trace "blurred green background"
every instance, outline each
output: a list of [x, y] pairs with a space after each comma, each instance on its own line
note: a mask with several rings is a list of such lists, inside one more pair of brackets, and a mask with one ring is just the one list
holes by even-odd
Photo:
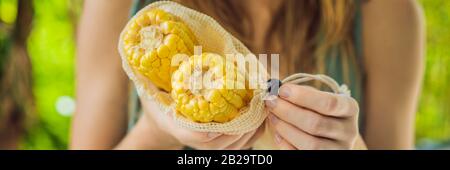
[[[27, 49], [31, 58], [33, 82], [33, 89], [37, 114], [33, 124], [28, 128], [20, 145], [20, 149], [66, 149], [71, 115], [74, 111], [75, 104], [74, 99], [74, 68], [75, 46], [74, 37], [77, 19], [81, 10], [82, 0], [33, 0], [32, 6], [34, 10], [32, 29], [27, 41]], [[450, 52], [450, 1], [426, 0], [420, 0], [425, 12], [427, 25], [427, 38], [426, 69], [416, 122], [416, 135], [417, 147], [423, 149], [441, 148], [450, 145]], [[18, 0], [0, 0], [0, 26], [14, 25], [16, 17]], [[7, 40], [5, 31], [0, 31], [0, 40], [4, 45]]]

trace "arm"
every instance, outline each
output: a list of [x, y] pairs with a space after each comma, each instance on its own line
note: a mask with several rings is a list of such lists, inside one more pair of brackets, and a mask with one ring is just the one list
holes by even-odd
[[77, 109], [72, 121], [71, 144], [71, 149], [174, 149], [172, 143], [164, 139], [171, 139], [157, 128], [151, 119], [141, 118], [133, 129], [126, 135], [127, 125], [128, 83], [128, 79], [122, 69], [120, 57], [117, 50], [118, 38], [122, 29], [126, 24], [131, 6], [131, 0], [124, 1], [120, 0], [113, 1], [107, 0], [96, 0], [94, 1], [86, 1], [79, 25], [77, 44], [77, 73], [76, 77], [77, 87]]
[[422, 13], [416, 1], [410, 0], [378, 0], [369, 2], [363, 5], [364, 49], [365, 63], [367, 71], [366, 104], [367, 108], [365, 141], [369, 148], [374, 149], [410, 149], [414, 147], [414, 132], [415, 114], [423, 71], [424, 34]]
[[125, 24], [128, 18], [128, 13], [131, 5], [130, 1], [120, 1], [96, 0], [94, 1], [85, 1], [84, 8], [79, 25], [77, 41], [76, 80], [77, 109], [73, 119], [71, 138], [71, 148], [76, 149], [109, 149], [118, 144], [125, 134], [127, 122], [127, 78], [121, 68], [120, 59], [117, 49], [118, 37], [122, 28]]

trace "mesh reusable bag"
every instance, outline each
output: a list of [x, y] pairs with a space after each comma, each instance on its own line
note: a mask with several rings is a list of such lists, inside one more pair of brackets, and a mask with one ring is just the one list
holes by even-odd
[[[267, 116], [264, 106], [264, 98], [268, 95], [266, 89], [258, 89], [254, 90], [254, 95], [247, 107], [240, 110], [240, 114], [229, 122], [221, 123], [212, 122], [208, 123], [201, 123], [195, 122], [186, 118], [177, 112], [173, 101], [168, 93], [160, 90], [153, 85], [151, 81], [130, 66], [124, 51], [124, 41], [123, 39], [126, 29], [120, 34], [119, 47], [119, 52], [121, 56], [123, 68], [128, 76], [133, 81], [139, 95], [146, 99], [155, 100], [164, 113], [172, 113], [175, 122], [181, 126], [195, 131], [204, 132], [215, 132], [227, 134], [242, 134], [256, 129], [263, 123]], [[202, 51], [216, 53], [224, 56], [227, 54], [242, 54], [245, 56], [252, 53], [241, 42], [230, 34], [213, 19], [206, 15], [186, 7], [174, 2], [166, 1], [161, 1], [150, 4], [138, 12], [130, 21], [134, 20], [136, 16], [140, 16], [141, 14], [154, 8], [160, 9], [173, 15], [185, 23], [192, 32], [200, 45], [202, 46]], [[283, 83], [295, 83], [299, 84], [311, 80], [318, 80], [323, 82], [331, 88], [336, 93], [342, 93], [347, 94], [351, 93], [347, 89], [345, 85], [339, 86], [335, 81], [328, 77], [323, 75], [312, 75], [300, 73], [291, 76], [283, 80]], [[264, 71], [259, 70], [259, 79], [268, 77], [268, 73]], [[131, 22], [129, 22], [125, 28], [128, 28]], [[258, 67], [263, 67], [260, 62]], [[253, 54], [254, 59], [257, 60]]]

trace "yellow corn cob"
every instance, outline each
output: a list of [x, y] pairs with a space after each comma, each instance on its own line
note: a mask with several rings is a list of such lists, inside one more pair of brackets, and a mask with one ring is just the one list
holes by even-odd
[[[203, 87], [200, 89], [189, 88], [189, 83], [192, 83], [193, 77], [197, 75], [192, 73], [194, 68], [202, 71], [202, 76], [206, 75], [209, 71], [225, 69], [225, 63], [222, 64], [218, 63], [217, 59], [223, 59], [219, 55], [210, 53], [204, 53], [200, 56], [191, 56], [189, 60], [182, 63], [172, 76], [172, 90], [171, 94], [176, 104], [177, 111], [186, 117], [194, 121], [203, 123], [210, 122], [217, 122], [221, 123], [230, 121], [239, 114], [239, 110], [247, 106], [252, 96], [252, 90], [245, 89], [227, 89], [224, 84], [218, 88], [209, 88]], [[227, 74], [223, 73], [222, 76], [219, 75], [213, 78], [217, 81], [225, 82]], [[195, 68], [196, 58], [202, 60], [202, 68]], [[233, 75], [242, 76], [237, 70], [233, 70]], [[237, 83], [241, 83], [236, 81], [235, 81]]]
[[171, 75], [176, 68], [171, 66], [171, 59], [176, 54], [182, 53], [190, 56], [193, 52], [193, 48], [196, 43], [196, 40], [190, 29], [181, 21], [174, 16], [160, 9], [151, 9], [151, 10], [141, 13], [127, 26], [126, 31], [123, 38], [124, 42], [124, 50], [130, 65], [139, 71], [153, 82], [158, 87], [168, 92], [171, 90], [171, 83], [170, 81]]

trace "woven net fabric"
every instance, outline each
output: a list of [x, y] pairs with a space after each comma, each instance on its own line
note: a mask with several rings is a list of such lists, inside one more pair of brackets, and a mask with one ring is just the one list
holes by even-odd
[[[134, 84], [140, 97], [147, 100], [154, 100], [158, 105], [164, 114], [173, 114], [173, 118], [176, 123], [182, 127], [201, 132], [214, 132], [232, 135], [245, 133], [256, 129], [262, 125], [268, 114], [265, 108], [264, 99], [267, 95], [266, 89], [256, 89], [252, 98], [248, 106], [240, 110], [240, 114], [231, 121], [223, 123], [217, 123], [213, 122], [207, 123], [201, 123], [195, 122], [186, 118], [177, 112], [175, 108], [175, 104], [168, 93], [160, 90], [150, 81], [129, 65], [124, 50], [123, 36], [126, 31], [126, 29], [120, 34], [119, 45], [119, 52], [121, 56], [123, 68]], [[177, 3], [169, 1], [160, 1], [148, 5], [139, 11], [130, 21], [125, 28], [127, 28], [136, 17], [149, 10], [155, 8], [163, 10], [175, 16], [186, 24], [190, 28], [198, 42], [202, 47], [202, 52], [207, 52], [216, 53], [224, 56], [228, 54], [241, 54], [245, 56], [254, 57], [253, 59], [257, 61], [256, 56], [247, 54], [252, 54], [245, 45], [229, 33], [217, 22], [212, 18], [204, 14], [183, 6]], [[335, 93], [341, 93], [350, 94], [345, 86], [340, 86], [330, 78], [324, 75], [312, 75], [300, 73], [292, 75], [284, 80], [283, 83], [295, 83], [299, 84], [311, 80], [316, 80], [324, 82], [331, 87]], [[263, 79], [268, 77], [268, 73], [260, 69], [258, 72], [259, 79]], [[262, 64], [258, 62], [260, 68], [263, 68]]]
[[[175, 122], [179, 125], [183, 127], [202, 132], [215, 132], [227, 134], [242, 134], [254, 130], [262, 124], [267, 115], [264, 109], [264, 101], [259, 99], [264, 93], [257, 92], [262, 90], [255, 90], [255, 95], [246, 108], [240, 110], [240, 115], [228, 122], [224, 123], [200, 123], [194, 122], [177, 113], [173, 101], [168, 93], [161, 91], [152, 84], [150, 80], [139, 74], [139, 72], [131, 67], [127, 61], [123, 46], [123, 40], [124, 30], [120, 36], [119, 45], [119, 51], [121, 56], [123, 68], [136, 87], [139, 95], [143, 98], [149, 100], [155, 100], [164, 113], [172, 113]], [[130, 21], [141, 14], [151, 9], [156, 8], [163, 10], [175, 16], [186, 24], [190, 28], [201, 47], [203, 52], [210, 52], [219, 54], [223, 56], [227, 54], [241, 54], [245, 56], [251, 53], [246, 46], [229, 33], [212, 18], [206, 15], [186, 7], [174, 2], [166, 1], [161, 1], [150, 4], [139, 11]], [[261, 76], [268, 74], [264, 72]], [[126, 25], [128, 26], [131, 22]]]

